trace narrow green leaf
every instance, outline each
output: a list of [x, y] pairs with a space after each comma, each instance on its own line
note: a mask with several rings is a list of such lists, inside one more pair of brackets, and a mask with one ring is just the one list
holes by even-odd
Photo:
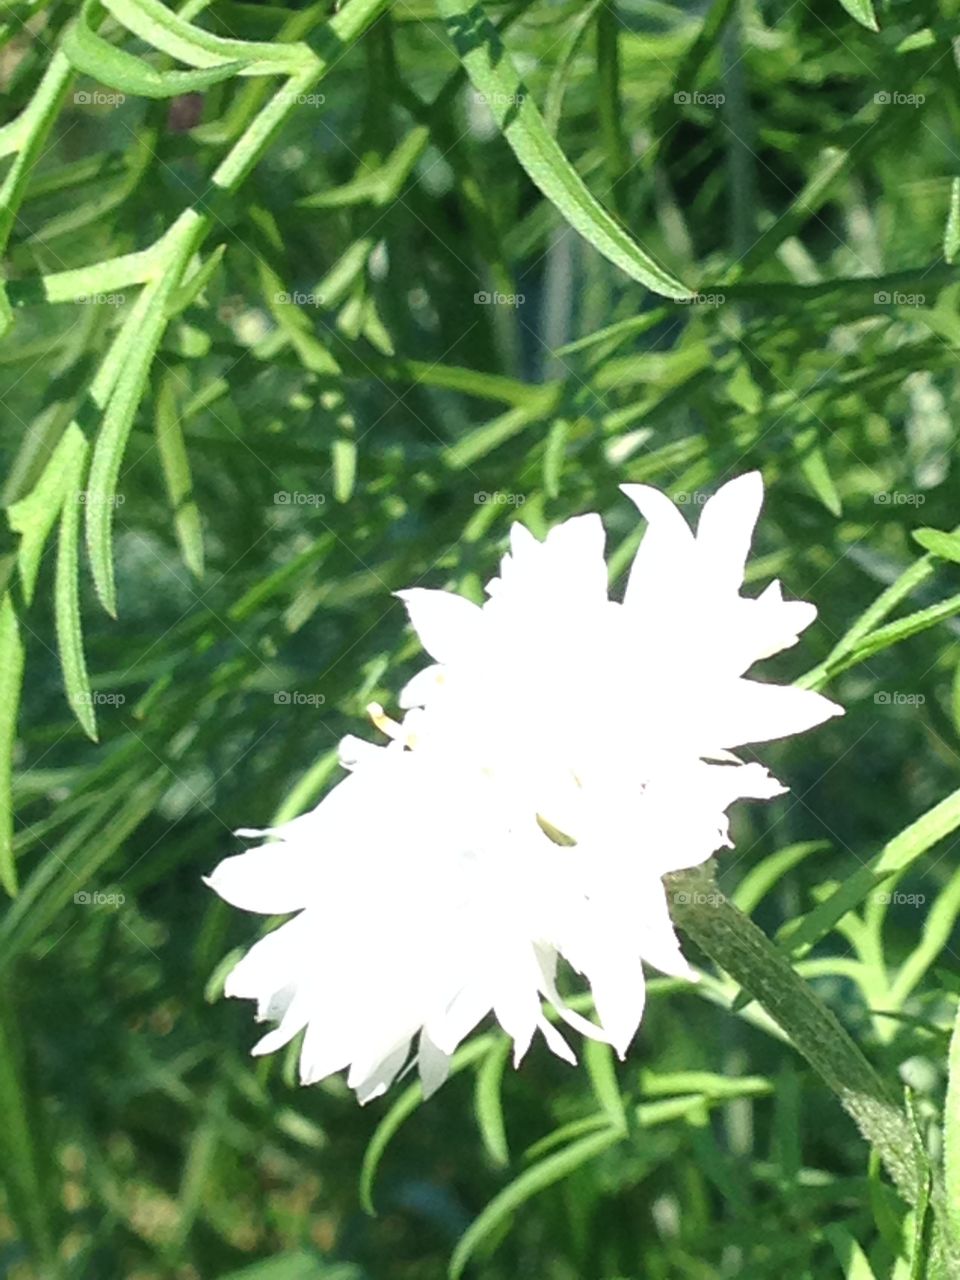
[[117, 616], [112, 549], [112, 528], [117, 482], [126, 445], [137, 409], [146, 391], [151, 366], [167, 323], [166, 306], [176, 287], [193, 249], [195, 239], [203, 224], [199, 215], [189, 208], [167, 232], [163, 241], [165, 261], [161, 277], [145, 285], [126, 321], [120, 337], [132, 330], [139, 340], [129, 348], [126, 361], [118, 371], [96, 440], [87, 488], [86, 539], [96, 587], [103, 605], [111, 615]]
[[824, 1235], [831, 1245], [843, 1271], [844, 1280], [877, 1280], [867, 1258], [858, 1242], [847, 1229], [837, 1224], [832, 1224], [824, 1228]]
[[171, 369], [163, 375], [156, 399], [156, 430], [158, 446], [167, 493], [174, 515], [174, 526], [182, 557], [189, 570], [199, 579], [203, 576], [204, 562], [203, 536], [198, 506], [191, 498], [193, 486], [189, 461], [183, 437], [176, 395], [176, 375]]
[[192, 305], [200, 295], [212, 278], [220, 264], [226, 251], [226, 244], [222, 243], [216, 247], [194, 273], [172, 292], [167, 308], [167, 314], [171, 317], [178, 315]]
[[905, 870], [932, 847], [960, 826], [960, 789], [958, 789], [907, 827], [885, 845], [874, 864], [861, 867], [843, 882], [834, 893], [805, 916], [791, 922], [777, 940], [795, 957], [804, 954], [849, 912], [859, 907], [869, 894], [890, 877]]
[[347, 503], [353, 494], [356, 476], [357, 450], [356, 441], [342, 436], [333, 441], [332, 448], [332, 462], [334, 493], [336, 501], [340, 503]]
[[561, 1151], [544, 1159], [514, 1180], [489, 1203], [460, 1239], [452, 1256], [448, 1273], [451, 1280], [459, 1280], [468, 1261], [482, 1243], [532, 1197], [570, 1174], [587, 1162], [596, 1158], [623, 1139], [623, 1132], [618, 1128], [606, 1128], [599, 1133], [595, 1133], [572, 1143]]
[[960, 563], [960, 534], [947, 532], [928, 528], [911, 531], [913, 539], [927, 551], [939, 557], [953, 562]]
[[244, 64], [244, 74], [272, 74], [280, 71], [301, 68], [314, 56], [306, 46], [295, 44], [252, 42], [221, 38], [193, 25], [157, 0], [103, 0], [104, 7], [126, 27], [156, 48], [194, 67], [215, 68], [237, 61]]
[[502, 1096], [502, 1085], [504, 1072], [512, 1050], [512, 1042], [506, 1037], [498, 1036], [478, 1068], [474, 1097], [475, 1113], [484, 1145], [493, 1163], [504, 1168], [509, 1162], [509, 1152], [504, 1119]]
[[554, 498], [559, 495], [561, 475], [565, 458], [566, 445], [570, 428], [569, 420], [565, 418], [557, 418], [552, 422], [546, 441], [543, 466], [543, 484], [548, 497]]
[[584, 1041], [582, 1053], [584, 1061], [595, 1097], [612, 1125], [625, 1133], [627, 1129], [627, 1116], [616, 1071], [614, 1052], [609, 1044], [588, 1038]]
[[798, 434], [795, 441], [795, 446], [799, 457], [801, 470], [812, 490], [831, 514], [838, 518], [842, 515], [842, 502], [829, 468], [817, 427]]
[[225, 62], [205, 69], [186, 71], [159, 71], [143, 60], [116, 47], [95, 33], [80, 19], [68, 28], [61, 45], [63, 52], [76, 69], [117, 90], [141, 97], [159, 99], [201, 90], [235, 75], [244, 64], [240, 62]]
[[12, 898], [17, 893], [17, 879], [13, 847], [12, 760], [16, 736], [16, 728], [24, 665], [24, 652], [16, 616], [9, 594], [5, 594], [0, 605], [0, 882]]
[[832, 675], [836, 675], [890, 647], [926, 630], [953, 616], [960, 611], [960, 592], [934, 605], [916, 612], [876, 630], [865, 637], [844, 657], [829, 669]]
[[535, 404], [510, 409], [471, 431], [443, 452], [443, 460], [454, 470], [465, 469], [527, 428], [542, 417], [541, 405]]
[[954, 177], [951, 184], [950, 202], [948, 215], [944, 233], [943, 254], [947, 263], [953, 264], [960, 252], [960, 177]]
[[87, 441], [81, 435], [73, 463], [73, 470], [63, 494], [58, 543], [54, 600], [58, 648], [67, 701], [83, 729], [94, 742], [98, 739], [95, 710], [84, 655], [79, 595], [79, 529], [82, 474], [88, 451]]
[[842, 8], [859, 23], [873, 32], [880, 31], [873, 8], [872, 0], [840, 0]]
[[830, 849], [829, 841], [817, 840], [797, 843], [785, 847], [763, 859], [746, 874], [732, 895], [735, 905], [747, 915], [751, 914], [770, 890], [782, 881], [788, 871], [812, 854]]
[[948, 1057], [948, 1082], [944, 1108], [944, 1183], [945, 1197], [949, 1218], [949, 1228], [960, 1246], [960, 1006], [958, 1006]]
[[[365, 1152], [361, 1168], [359, 1192], [361, 1204], [367, 1213], [374, 1215], [375, 1211], [372, 1196], [374, 1180], [382, 1158], [389, 1144], [401, 1126], [417, 1109], [423, 1101], [422, 1089], [419, 1082], [414, 1082], [402, 1093], [381, 1121], [370, 1140]], [[464, 1045], [454, 1056], [450, 1070], [451, 1076], [456, 1074], [488, 1053], [493, 1043], [493, 1035], [482, 1035]]]
[[18, 555], [19, 571], [25, 598], [28, 604], [32, 601], [43, 548], [60, 511], [65, 492], [73, 483], [86, 448], [86, 443], [82, 433], [75, 423], [71, 423], [65, 431], [30, 493], [8, 508], [8, 517], [11, 529], [22, 537]]
[[617, 221], [599, 204], [550, 134], [535, 103], [521, 79], [497, 31], [475, 0], [437, 0], [438, 8], [474, 88], [484, 96], [501, 131], [529, 178], [555, 207], [564, 219], [601, 253], [633, 279], [645, 284], [652, 291], [678, 300], [690, 297], [689, 290], [641, 249]]

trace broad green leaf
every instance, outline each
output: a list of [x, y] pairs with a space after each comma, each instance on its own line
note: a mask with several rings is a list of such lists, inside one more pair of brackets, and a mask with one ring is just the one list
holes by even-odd
[[17, 893], [17, 879], [13, 847], [12, 758], [15, 744], [17, 719], [24, 667], [24, 652], [16, 616], [9, 594], [5, 594], [0, 605], [0, 883], [11, 897]]
[[840, 3], [847, 13], [863, 26], [874, 32], [880, 31], [873, 8], [872, 0], [840, 0]]
[[67, 700], [82, 728], [94, 742], [98, 737], [93, 699], [85, 662], [79, 595], [79, 526], [82, 491], [82, 477], [88, 451], [87, 441], [80, 435], [72, 462], [72, 474], [68, 475], [62, 496], [54, 595], [58, 648]]
[[80, 19], [69, 27], [60, 47], [76, 69], [117, 90], [145, 98], [169, 98], [177, 95], [201, 90], [233, 76], [245, 64], [238, 62], [228, 62], [204, 69], [184, 72], [172, 71], [158, 71], [145, 61], [114, 46], [95, 33]]
[[550, 134], [539, 111], [521, 79], [497, 31], [474, 0], [437, 0], [438, 8], [474, 88], [485, 97], [499, 128], [528, 176], [556, 208], [563, 218], [600, 252], [632, 278], [657, 293], [676, 299], [689, 298], [689, 289], [652, 259], [596, 200]]
[[8, 508], [9, 526], [22, 537], [18, 555], [20, 576], [25, 598], [28, 604], [32, 601], [43, 548], [57, 518], [66, 493], [75, 483], [79, 469], [86, 451], [86, 443], [82, 433], [75, 423], [70, 423], [48, 461], [39, 479], [29, 494]]
[[450, 1280], [459, 1280], [468, 1261], [488, 1237], [496, 1234], [499, 1227], [510, 1219], [531, 1198], [605, 1152], [624, 1139], [621, 1128], [606, 1128], [599, 1133], [595, 1133], [572, 1143], [561, 1151], [542, 1160], [515, 1179], [489, 1203], [460, 1239], [452, 1256], [449, 1268]]
[[960, 562], [960, 534], [946, 532], [930, 528], [925, 528], [912, 531], [912, 536], [916, 542], [926, 550], [940, 558], [955, 562]]

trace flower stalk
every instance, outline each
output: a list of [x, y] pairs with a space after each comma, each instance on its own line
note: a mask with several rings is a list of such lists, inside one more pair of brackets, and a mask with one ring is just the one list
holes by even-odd
[[930, 1198], [938, 1220], [934, 1239], [931, 1277], [960, 1277], [960, 1250], [945, 1229], [943, 1194], [916, 1126], [839, 1021], [792, 966], [787, 956], [718, 889], [712, 862], [664, 877], [673, 920], [711, 959], [751, 995], [782, 1029], [796, 1050], [810, 1063], [840, 1102], [879, 1157], [901, 1196], [914, 1209]]

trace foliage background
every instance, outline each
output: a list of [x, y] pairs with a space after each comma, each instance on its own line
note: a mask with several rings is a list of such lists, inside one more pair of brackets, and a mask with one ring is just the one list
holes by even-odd
[[[459, 63], [450, 35], [476, 29], [477, 11], [452, 3], [186, 4], [181, 17], [224, 41], [263, 41], [258, 51], [199, 42], [172, 58], [158, 1], [9, 0], [0, 17], [0, 235], [6, 247], [5, 335], [0, 345], [4, 529], [0, 552], [0, 792], [17, 817], [0, 835], [6, 902], [0, 921], [1, 1272], [12, 1277], [388, 1280], [443, 1276], [463, 1231], [508, 1187], [476, 1234], [475, 1275], [626, 1280], [923, 1275], [914, 1226], [834, 1099], [754, 1004], [730, 1009], [738, 985], [720, 974], [693, 990], [662, 979], [626, 1063], [593, 1052], [573, 1071], [538, 1047], [515, 1075], [493, 1031], [469, 1048], [462, 1072], [398, 1131], [379, 1161], [370, 1218], [357, 1191], [364, 1150], [403, 1090], [360, 1111], [341, 1080], [299, 1089], [292, 1056], [253, 1062], [250, 1006], [217, 999], [225, 968], [259, 926], [211, 899], [199, 878], [236, 845], [231, 832], [308, 808], [335, 774], [335, 745], [375, 696], [387, 706], [418, 656], [391, 591], [419, 583], [481, 594], [514, 517], [541, 535], [565, 515], [599, 509], [607, 524], [615, 584], [640, 538], [619, 484], [648, 480], [696, 509], [722, 479], [757, 466], [769, 489], [750, 578], [758, 587], [775, 575], [821, 610], [818, 624], [770, 674], [826, 680], [848, 714], [799, 742], [760, 753], [793, 790], [776, 804], [741, 808], [721, 882], [770, 935], [807, 914], [906, 828], [909, 857], [881, 893], [870, 884], [796, 961], [890, 1083], [909, 1083], [916, 1118], [938, 1160], [949, 1034], [956, 1004], [957, 828], [956, 543], [913, 533], [954, 528], [960, 213], [957, 0], [884, 0], [869, 2], [523, 0], [485, 6], [525, 84], [517, 102], [485, 102]], [[654, 295], [569, 226], [570, 208], [539, 191], [508, 142], [523, 101], [532, 101], [589, 189], [654, 261], [698, 293], [691, 303]], [[295, 40], [328, 72], [301, 82]], [[948, 796], [933, 829], [909, 825]], [[857, 619], [894, 582], [881, 613]]]

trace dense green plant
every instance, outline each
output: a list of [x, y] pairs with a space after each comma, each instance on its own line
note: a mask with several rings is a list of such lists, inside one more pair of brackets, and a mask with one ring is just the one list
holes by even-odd
[[[317, 3], [8, 0], [0, 14], [0, 384], [4, 525], [0, 562], [0, 1269], [16, 1279], [396, 1280], [457, 1274], [635, 1280], [949, 1276], [960, 1222], [960, 1035], [950, 1044], [957, 1003], [960, 536], [953, 464], [960, 336], [957, 0], [720, 0], [689, 6], [652, 0], [327, 0]], [[299, 1089], [293, 1059], [251, 1061], [249, 1009], [218, 1000], [225, 968], [252, 936], [199, 882], [246, 826], [292, 816], [314, 803], [336, 771], [336, 744], [374, 696], [388, 703], [417, 653], [392, 592], [421, 582], [481, 595], [514, 517], [542, 536], [555, 520], [586, 509], [604, 513], [618, 579], [637, 544], [621, 482], [649, 480], [696, 508], [721, 480], [757, 466], [769, 487], [754, 580], [778, 576], [821, 615], [782, 675], [826, 688], [848, 713], [805, 740], [762, 753], [794, 790], [771, 808], [736, 815], [736, 848], [676, 915], [706, 976], [697, 989], [661, 978], [627, 1062], [589, 1045], [576, 1072], [536, 1050], [515, 1076], [501, 1035], [486, 1030], [461, 1051], [456, 1077], [421, 1111], [417, 1086], [359, 1110], [341, 1081]]]

